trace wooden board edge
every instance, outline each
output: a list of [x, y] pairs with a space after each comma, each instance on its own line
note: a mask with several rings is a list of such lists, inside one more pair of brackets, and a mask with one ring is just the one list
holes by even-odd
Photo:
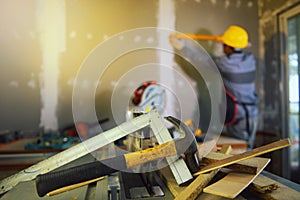
[[[268, 164], [270, 161], [270, 159], [268, 158], [258, 158], [260, 159], [264, 162], [259, 166], [258, 167], [258, 173], [254, 175], [252, 174], [243, 173], [239, 172], [232, 172], [227, 175], [222, 179], [215, 183], [208, 186], [203, 189], [203, 192], [212, 194], [224, 197], [233, 199], [234, 198], [242, 192], [249, 184], [253, 182], [253, 181], [262, 171]], [[240, 186], [238, 190], [238, 188], [235, 189], [237, 189], [235, 193], [229, 193], [229, 190], [224, 190], [223, 192], [219, 192], [219, 190], [215, 190], [214, 188], [221, 188], [221, 186], [225, 183], [221, 182], [223, 181], [227, 183], [227, 179], [229, 179], [234, 176], [238, 176], [244, 179], [245, 180], [247, 180], [247, 182]]]

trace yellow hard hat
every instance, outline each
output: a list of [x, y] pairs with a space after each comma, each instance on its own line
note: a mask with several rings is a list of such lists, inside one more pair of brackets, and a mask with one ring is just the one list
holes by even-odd
[[248, 34], [246, 30], [239, 26], [232, 25], [225, 31], [221, 38], [222, 38], [222, 42], [227, 45], [236, 48], [244, 48], [248, 46]]

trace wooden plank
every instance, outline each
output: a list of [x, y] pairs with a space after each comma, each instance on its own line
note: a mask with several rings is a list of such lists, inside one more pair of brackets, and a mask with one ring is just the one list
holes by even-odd
[[237, 172], [231, 172], [223, 178], [217, 182], [203, 189], [204, 192], [229, 198], [233, 199], [234, 198], [242, 192], [258, 175], [267, 165], [270, 161], [270, 159], [266, 158], [262, 158], [256, 157], [258, 158], [253, 159], [253, 162], [257, 163], [258, 171], [258, 173], [254, 175], [252, 174], [243, 173]]
[[[206, 193], [201, 193], [198, 197], [197, 199], [202, 200], [228, 200], [228, 198], [223, 197], [210, 194]], [[245, 198], [241, 195], [238, 196], [234, 199], [237, 200], [246, 200], [246, 198]]]
[[[236, 170], [242, 172], [250, 173], [252, 174], [256, 174], [258, 170], [257, 171], [257, 166], [255, 162], [252, 161], [253, 158], [248, 158], [250, 159], [240, 161], [240, 162], [226, 166], [225, 167], [229, 169]], [[202, 158], [202, 161], [207, 164], [211, 164], [218, 161], [232, 156], [233, 155], [228, 155], [216, 152], [210, 152], [209, 154]]]
[[[176, 181], [172, 174], [172, 173], [169, 167], [165, 167], [164, 169], [160, 170], [160, 176], [161, 176], [163, 181], [167, 186], [170, 191], [174, 197], [178, 196], [182, 191], [184, 191], [187, 186], [179, 186]], [[213, 200], [225, 200], [229, 198], [220, 197], [220, 196], [213, 195], [206, 193], [200, 193], [202, 191], [199, 191], [199, 192], [200, 194], [197, 197], [195, 193], [195, 195], [194, 199], [198, 199]], [[236, 196], [236, 200], [246, 200], [240, 194], [237, 198]]]
[[[247, 189], [251, 192], [258, 196], [259, 198], [264, 199], [274, 200], [289, 199], [299, 199], [300, 195], [300, 192], [297, 191], [283, 184], [272, 179], [262, 175], [263, 174], [260, 174]], [[276, 185], [279, 187], [278, 189], [267, 192], [257, 191], [259, 190], [254, 189], [254, 184], [256, 185], [255, 187], [265, 187], [269, 185]]]
[[226, 136], [220, 136], [217, 142], [217, 146], [218, 148], [223, 146], [224, 145], [229, 145], [231, 146], [233, 150], [232, 150], [231, 154], [235, 154], [245, 152], [247, 150], [248, 144], [246, 141], [230, 137]]
[[229, 155], [232, 151], [232, 146], [230, 145], [223, 145], [219, 152], [220, 154], [225, 155]]
[[105, 177], [100, 177], [98, 178], [97, 178], [83, 182], [67, 186], [54, 190], [48, 193], [47, 192], [47, 196], [51, 196], [55, 195], [71, 190], [76, 189], [76, 188], [84, 186], [89, 184], [103, 179]]
[[[159, 170], [159, 173], [160, 177], [167, 186], [170, 191], [175, 198], [179, 193], [180, 193], [187, 187], [185, 186], [179, 186], [169, 166]], [[221, 148], [220, 152], [223, 151], [224, 153], [228, 151], [229, 153], [231, 150], [231, 148], [225, 146]], [[211, 140], [211, 141], [206, 142], [206, 145], [215, 145], [215, 141]], [[203, 147], [201, 143], [198, 143], [198, 149], [200, 149]], [[213, 151], [215, 151], [217, 150], [216, 145], [214, 149], [213, 147]]]
[[179, 186], [176, 181], [176, 180], [173, 175], [171, 170], [168, 166], [159, 170], [159, 175], [161, 179], [166, 185], [168, 189], [169, 189], [173, 196], [177, 196], [180, 192], [184, 190], [185, 187], [183, 186]]
[[214, 170], [208, 173], [199, 175], [194, 181], [190, 184], [181, 192], [175, 197], [175, 200], [194, 200], [203, 190], [203, 189], [211, 180], [216, 174], [218, 171], [219, 170]]
[[197, 175], [209, 172], [213, 170], [233, 164], [238, 162], [244, 160], [261, 155], [269, 152], [283, 148], [291, 145], [289, 138], [281, 140], [280, 140], [276, 142], [256, 148], [250, 151], [246, 152], [236, 155], [230, 157], [211, 164], [206, 166], [199, 171], [194, 174], [195, 175]]
[[[211, 180], [216, 174], [218, 171], [219, 170], [214, 170], [206, 174], [202, 174], [200, 175], [191, 183], [182, 191], [175, 197], [175, 200], [187, 200], [185, 199], [193, 200], [201, 193], [203, 189]], [[230, 154], [231, 148], [230, 146], [224, 146], [224, 148], [220, 151], [226, 153], [228, 154], [229, 152]]]
[[279, 185], [275, 181], [264, 176], [260, 174], [260, 175], [255, 178], [255, 179], [249, 187], [251, 187], [257, 191], [257, 192], [262, 193], [269, 193], [273, 191], [278, 189], [279, 187]]

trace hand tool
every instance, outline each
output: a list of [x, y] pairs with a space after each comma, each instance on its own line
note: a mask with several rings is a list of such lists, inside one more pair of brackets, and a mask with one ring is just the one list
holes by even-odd
[[170, 34], [170, 37], [175, 37], [179, 39], [184, 39], [184, 38], [188, 39], [201, 40], [211, 40], [219, 42], [222, 42], [222, 36], [206, 35], [189, 34], [180, 34], [176, 33], [178, 34]]
[[180, 133], [181, 137], [183, 137], [184, 135], [185, 139], [183, 140], [179, 140], [177, 144], [177, 145], [182, 147], [184, 148], [188, 147], [185, 151], [184, 153], [185, 157], [185, 161], [191, 173], [194, 173], [198, 171], [199, 169], [199, 162], [198, 158], [196, 154], [198, 151], [198, 145], [194, 135], [190, 128], [184, 123], [177, 119], [171, 116], [166, 117], [166, 119], [175, 125]]
[[[175, 179], [178, 185], [181, 185], [187, 182], [192, 179], [193, 179], [193, 177], [183, 158], [179, 158], [175, 156], [171, 157], [167, 157], [166, 159]], [[156, 137], [158, 143], [161, 144], [173, 140], [167, 128], [163, 125], [163, 121], [153, 117], [152, 119], [152, 123], [150, 125], [151, 129], [154, 131], [155, 139]], [[160, 130], [156, 129], [160, 127], [161, 127]], [[184, 126], [183, 123], [179, 124]], [[178, 129], [180, 131], [184, 129]], [[183, 135], [183, 133], [180, 134]], [[156, 134], [159, 133], [161, 134]]]
[[[150, 125], [151, 129], [156, 128], [152, 131], [158, 136], [162, 128], [152, 124], [153, 118], [157, 121], [163, 121], [157, 111], [153, 110], [153, 111], [124, 123], [114, 128], [97, 135], [63, 151], [28, 168], [23, 170], [18, 173], [11, 176], [1, 181], [0, 182], [0, 194], [7, 192], [20, 182], [34, 179], [37, 175], [46, 173], [66, 164], [98, 149], [123, 137], [144, 127]], [[157, 133], [154, 131], [158, 131]]]
[[[210, 172], [205, 174], [202, 174], [198, 176], [186, 187], [182, 190], [179, 194], [175, 195], [175, 200], [181, 200], [183, 199], [188, 200], [192, 200], [196, 199], [198, 195], [202, 192], [203, 188], [210, 182], [217, 173], [220, 170], [214, 170]], [[223, 146], [220, 151], [220, 153], [226, 154], [230, 154], [231, 150], [231, 146]]]
[[[191, 130], [186, 125], [176, 118], [170, 116], [165, 118], [175, 125], [180, 133], [181, 137], [160, 145], [144, 150], [130, 153], [106, 159], [99, 162], [94, 162], [59, 171], [36, 176], [36, 183], [37, 191], [39, 196], [43, 196], [53, 190], [70, 185], [90, 180], [98, 177], [107, 175], [122, 169], [126, 169], [160, 158], [177, 155], [178, 158], [184, 155], [187, 164], [192, 173], [198, 171], [199, 167], [199, 163], [195, 154], [198, 150], [195, 138]], [[110, 166], [119, 166], [115, 168]]]

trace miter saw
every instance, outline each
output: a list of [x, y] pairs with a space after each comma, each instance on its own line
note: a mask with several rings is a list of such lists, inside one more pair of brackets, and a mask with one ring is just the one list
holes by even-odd
[[143, 82], [134, 92], [132, 96], [131, 102], [129, 106], [129, 111], [132, 110], [138, 110], [141, 112], [147, 113], [148, 112], [155, 109], [160, 113], [162, 113], [165, 105], [165, 92], [163, 88], [158, 84], [154, 81], [146, 81], [148, 82]]
[[[131, 101], [128, 107], [127, 115], [126, 117], [128, 121], [136, 117], [149, 112], [152, 110], [156, 110], [160, 114], [163, 112], [165, 100], [165, 93], [161, 86], [157, 82], [152, 80], [153, 81], [145, 81], [136, 89], [131, 97]], [[127, 149], [130, 151], [136, 151], [154, 146], [157, 141], [153, 141], [151, 136], [150, 129], [143, 129], [136, 133], [132, 134], [127, 137]]]
[[[136, 89], [131, 97], [131, 101], [128, 107], [127, 116], [126, 115], [127, 120], [130, 120], [153, 110], [157, 110], [160, 114], [163, 112], [165, 100], [165, 93], [161, 86], [155, 81], [145, 81]], [[126, 196], [135, 198], [139, 197], [154, 196], [163, 196], [164, 194], [163, 190], [160, 187], [155, 178], [155, 174], [150, 172], [140, 174], [124, 173], [120, 173], [124, 183], [123, 185]], [[157, 139], [153, 135], [149, 126], [127, 136], [127, 138], [125, 142], [127, 150], [131, 152], [139, 151], [153, 147], [158, 144]], [[143, 167], [151, 167], [150, 164], [148, 166], [144, 165]]]

